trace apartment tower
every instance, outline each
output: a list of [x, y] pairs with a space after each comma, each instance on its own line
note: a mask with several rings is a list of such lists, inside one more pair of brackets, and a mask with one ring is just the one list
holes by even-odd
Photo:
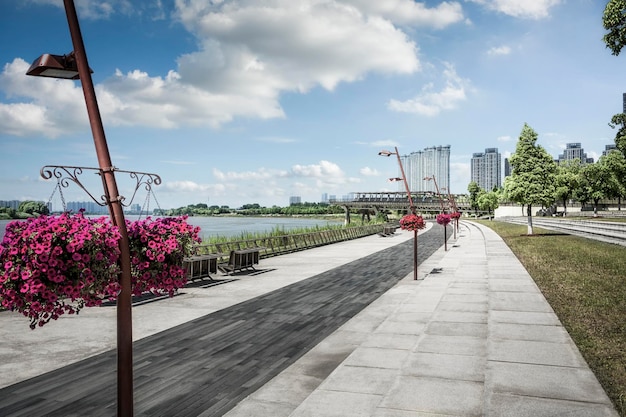
[[[421, 151], [413, 152], [408, 155], [401, 156], [401, 160], [404, 168], [410, 191], [423, 192], [436, 192], [435, 180], [441, 193], [453, 192], [449, 190], [450, 184], [450, 145], [445, 146], [428, 147]], [[403, 184], [399, 184], [399, 191], [405, 191]], [[434, 177], [435, 181], [427, 179]]]
[[484, 152], [478, 153], [474, 153], [471, 160], [471, 181], [476, 182], [482, 190], [490, 191], [497, 187], [497, 188], [501, 187], [501, 155], [498, 151], [498, 148], [487, 148]]

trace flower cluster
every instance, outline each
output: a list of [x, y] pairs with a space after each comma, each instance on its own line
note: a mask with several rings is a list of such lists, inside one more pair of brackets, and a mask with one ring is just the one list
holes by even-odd
[[460, 218], [461, 217], [461, 213], [457, 211], [456, 211], [450, 214], [450, 216], [451, 218], [456, 220]]
[[5, 236], [0, 246], [0, 297], [3, 307], [21, 312], [31, 320], [31, 329], [37, 324], [41, 326], [65, 313], [75, 314], [84, 306], [95, 306], [101, 304], [104, 298], [116, 296], [116, 282], [112, 279], [120, 271], [117, 262], [120, 252], [118, 247], [119, 235], [118, 229], [103, 219], [91, 219], [84, 217], [82, 213], [72, 216], [66, 214], [56, 217], [43, 216], [29, 219], [25, 222], [15, 221], [7, 224]]
[[192, 226], [186, 223], [187, 216], [174, 218], [160, 218], [153, 220], [149, 218], [143, 221], [127, 222], [131, 254], [131, 271], [133, 283], [133, 295], [139, 295], [145, 292], [160, 293], [167, 293], [172, 297], [178, 288], [182, 288], [187, 282], [186, 270], [182, 267], [183, 258], [191, 254], [193, 244], [200, 241], [199, 235], [200, 228]]
[[399, 223], [402, 230], [414, 231], [422, 229], [426, 227], [426, 225], [422, 217], [415, 214], [408, 214], [401, 218]]
[[[66, 213], [57, 217], [47, 216], [9, 223], [3, 240], [0, 244], [0, 298], [2, 307], [20, 312], [31, 319], [31, 328], [41, 326], [65, 313], [74, 314], [84, 307], [100, 305], [105, 299], [116, 300], [120, 289], [118, 278], [119, 272], [119, 229], [105, 218], [89, 219], [80, 214], [70, 215]], [[193, 243], [199, 241], [199, 228], [188, 225], [185, 217], [127, 222], [131, 255], [132, 292], [136, 295], [146, 292], [173, 294], [186, 283], [186, 275], [182, 265], [183, 258], [190, 255]]]
[[451, 219], [451, 217], [450, 215], [445, 213], [440, 213], [442, 214], [438, 214], [436, 218], [437, 223], [441, 225], [446, 226], [450, 223]]

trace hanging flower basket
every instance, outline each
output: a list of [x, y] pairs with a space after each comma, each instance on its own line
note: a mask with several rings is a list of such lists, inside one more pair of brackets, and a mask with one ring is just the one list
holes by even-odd
[[457, 220], [461, 217], [461, 213], [459, 212], [454, 212], [450, 214], [450, 217], [455, 220]]
[[160, 218], [153, 220], [149, 217], [144, 221], [127, 222], [127, 228], [129, 237], [131, 256], [132, 294], [139, 295], [148, 292], [173, 296], [175, 292], [186, 284], [187, 280], [186, 271], [182, 266], [184, 258], [191, 255], [193, 244], [200, 242], [198, 235], [200, 228], [186, 223], [187, 216], [173, 218]]
[[448, 225], [449, 224], [451, 220], [451, 216], [447, 214], [443, 213], [439, 214], [438, 214], [436, 218], [437, 223], [444, 226], [444, 227]]
[[401, 218], [399, 222], [401, 230], [415, 231], [420, 230], [426, 227], [425, 223], [422, 216], [420, 216], [413, 214], [408, 214]]
[[[0, 300], [3, 308], [20, 312], [31, 320], [30, 328], [43, 325], [65, 313], [71, 314], [78, 313], [83, 307], [98, 306], [105, 300], [115, 300], [119, 292], [119, 230], [104, 217], [95, 219], [86, 218], [82, 214], [70, 215], [66, 213], [59, 216], [47, 216], [12, 222], [7, 225], [4, 239], [0, 244]], [[127, 224], [131, 251], [132, 293], [137, 295], [147, 291], [172, 295], [186, 283], [185, 271], [182, 267], [182, 259], [190, 254], [192, 244], [198, 240], [199, 228], [186, 224], [186, 217], [139, 221]]]

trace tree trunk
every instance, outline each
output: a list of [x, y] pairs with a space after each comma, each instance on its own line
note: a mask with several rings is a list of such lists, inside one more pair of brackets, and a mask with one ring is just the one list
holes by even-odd
[[532, 215], [532, 208], [531, 204], [528, 204], [527, 209], [528, 226], [527, 233], [528, 235], [532, 235], [533, 234]]
[[564, 198], [563, 200], [564, 206], [564, 214], [562, 215], [566, 216], [567, 212], [567, 199]]

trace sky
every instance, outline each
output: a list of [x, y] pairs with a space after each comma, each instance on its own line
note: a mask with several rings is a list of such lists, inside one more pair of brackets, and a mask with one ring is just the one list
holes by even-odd
[[[589, 156], [597, 159], [606, 145], [614, 143], [615, 131], [608, 126], [611, 116], [622, 111], [622, 93], [626, 91], [626, 56], [613, 57], [602, 41], [604, 0], [468, 0], [446, 1], [373, 0], [75, 0], [112, 163], [118, 170], [157, 173], [163, 181], [155, 190], [149, 207], [174, 208], [198, 203], [234, 207], [249, 204], [288, 206], [290, 196], [299, 196], [303, 202], [320, 202], [324, 193], [341, 197], [352, 192], [397, 191], [398, 184], [387, 180], [398, 175], [397, 159], [378, 157], [378, 151], [398, 149], [402, 156], [432, 146], [451, 145], [450, 192], [467, 193], [471, 155], [496, 146], [505, 158], [512, 153], [525, 122], [539, 134], [538, 141], [555, 159], [570, 142], [580, 142]], [[24, 75], [32, 62], [43, 53], [66, 54], [73, 50], [62, 0], [0, 1], [0, 200], [50, 200], [56, 210], [62, 207], [55, 181], [41, 179], [39, 171], [45, 165], [99, 166], [80, 82]], [[133, 179], [121, 172], [115, 174], [118, 188], [128, 203], [136, 185]], [[87, 189], [98, 198], [103, 187], [92, 170], [80, 176]], [[62, 190], [65, 201], [87, 201], [89, 196], [74, 184]], [[143, 205], [147, 194], [140, 188], [133, 202]]]

